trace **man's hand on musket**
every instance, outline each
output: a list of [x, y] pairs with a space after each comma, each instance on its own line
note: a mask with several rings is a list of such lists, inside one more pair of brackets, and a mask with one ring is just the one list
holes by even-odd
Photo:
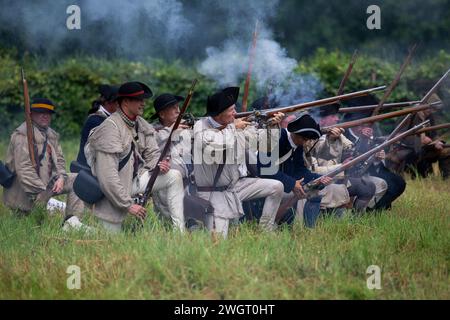
[[245, 119], [239, 118], [237, 120], [236, 118], [234, 122], [236, 129], [244, 129], [249, 125], [252, 123], [244, 120]]
[[306, 193], [303, 188], [302, 183], [304, 179], [304, 178], [301, 179], [296, 181], [293, 191], [295, 195], [299, 198], [303, 198], [306, 197]]
[[128, 209], [128, 213], [142, 220], [146, 218], [147, 210], [143, 207], [137, 204], [132, 204]]
[[429, 137], [425, 135], [422, 135], [421, 137], [421, 141], [422, 145], [428, 145], [432, 143], [432, 139]]
[[273, 126], [275, 126], [281, 123], [281, 121], [285, 118], [285, 114], [281, 112], [277, 112], [277, 113], [273, 115], [274, 116], [269, 119], [268, 125]]
[[349, 157], [345, 159], [342, 163], [344, 165], [351, 161], [352, 159], [353, 161], [353, 157]]
[[327, 133], [330, 139], [332, 140], [336, 140], [346, 131], [342, 128], [335, 127], [337, 128], [333, 128]]
[[54, 194], [58, 194], [62, 192], [64, 185], [64, 177], [60, 176], [55, 182], [53, 186], [52, 191]]
[[178, 129], [190, 129], [190, 126], [187, 124], [181, 122], [178, 127]]
[[444, 143], [441, 141], [437, 141], [434, 143], [433, 144], [436, 150], [440, 151], [444, 149]]
[[326, 186], [332, 183], [333, 181], [334, 180], [330, 177], [327, 176], [323, 176], [319, 178], [321, 179], [319, 180], [322, 185]]
[[160, 171], [162, 174], [166, 174], [170, 169], [170, 160], [171, 159], [167, 158], [158, 163], [159, 168], [160, 166]]

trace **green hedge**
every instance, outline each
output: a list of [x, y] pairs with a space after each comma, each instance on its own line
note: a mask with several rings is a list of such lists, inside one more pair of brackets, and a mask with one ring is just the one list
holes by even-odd
[[[212, 81], [198, 74], [193, 66], [184, 65], [178, 61], [169, 64], [159, 60], [151, 60], [136, 62], [121, 60], [108, 60], [90, 57], [79, 57], [69, 58], [52, 64], [35, 57], [25, 56], [23, 61], [16, 61], [14, 53], [0, 51], [0, 115], [1, 119], [0, 133], [5, 134], [9, 132], [22, 121], [22, 106], [23, 100], [20, 73], [20, 66], [24, 65], [29, 86], [30, 95], [47, 97], [55, 101], [58, 106], [58, 110], [52, 126], [65, 136], [74, 136], [78, 135], [91, 103], [97, 96], [97, 85], [104, 83], [120, 83], [131, 80], [142, 81], [149, 84], [156, 96], [164, 91], [184, 95], [190, 86], [192, 79], [198, 78], [199, 80], [190, 109], [197, 115], [204, 114], [207, 95], [214, 91], [215, 85]], [[414, 61], [405, 74], [390, 100], [394, 101], [418, 99], [450, 66], [450, 54], [442, 51], [434, 57], [423, 61]], [[338, 51], [328, 52], [319, 48], [314, 55], [300, 62], [296, 72], [315, 75], [323, 82], [324, 90], [321, 96], [334, 95], [338, 87], [351, 55]], [[366, 56], [360, 56], [346, 87], [346, 92], [354, 91], [390, 83], [401, 63], [394, 63]], [[250, 103], [258, 93], [250, 90]], [[152, 106], [146, 109], [146, 117], [152, 113]], [[445, 120], [450, 120], [450, 116], [446, 113]]]

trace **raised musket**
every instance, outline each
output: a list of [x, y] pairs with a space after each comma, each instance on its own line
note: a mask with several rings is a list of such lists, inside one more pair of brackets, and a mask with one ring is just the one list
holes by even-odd
[[147, 184], [144, 194], [140, 195], [138, 200], [138, 204], [145, 207], [150, 196], [157, 177], [160, 172], [160, 168], [158, 164], [166, 158], [168, 151], [169, 153], [170, 146], [172, 142], [172, 136], [175, 131], [178, 127], [182, 119], [182, 118], [188, 107], [192, 98], [194, 91], [194, 89], [197, 83], [197, 79], [194, 79], [190, 88], [187, 96], [184, 102], [176, 121], [172, 128], [172, 129], [165, 145], [158, 160], [156, 167], [153, 169], [152, 174]]
[[358, 56], [358, 50], [355, 50], [353, 54], [350, 62], [345, 73], [343, 78], [340, 83], [339, 89], [338, 90], [337, 95], [342, 95], [344, 91], [345, 86], [352, 72], [354, 64], [355, 64]]
[[396, 111], [365, 118], [336, 124], [331, 126], [323, 127], [321, 129], [322, 133], [328, 133], [331, 129], [336, 128], [341, 128], [346, 129], [354, 127], [365, 124], [369, 124], [387, 119], [409, 114], [414, 113], [425, 110], [435, 107], [441, 103], [436, 101], [435, 103], [427, 104], [420, 105], [406, 109]]
[[341, 95], [308, 102], [306, 102], [286, 107], [275, 108], [267, 110], [262, 110], [242, 112], [236, 114], [234, 118], [249, 118], [253, 116], [257, 119], [267, 120], [275, 115], [275, 114], [280, 112], [285, 113], [289, 113], [298, 111], [313, 107], [317, 107], [337, 102], [341, 100], [346, 100], [362, 96], [368, 95], [372, 93], [384, 90], [386, 86], [377, 87], [355, 92]]
[[37, 174], [39, 175], [39, 168], [36, 159], [36, 150], [34, 140], [34, 131], [31, 118], [31, 111], [29, 95], [27, 80], [26, 81], [24, 70], [25, 69], [21, 68], [22, 80], [23, 87], [24, 105], [25, 117], [27, 137], [27, 141], [30, 158], [31, 163]]
[[432, 95], [438, 88], [442, 82], [446, 79], [450, 72], [450, 69], [447, 70], [447, 71], [436, 83], [425, 95], [422, 99], [421, 102], [422, 103], [427, 102], [428, 100]]
[[388, 88], [380, 101], [378, 106], [373, 110], [372, 115], [373, 116], [378, 115], [378, 114], [386, 100], [391, 94], [399, 82], [403, 73], [408, 65], [410, 64], [412, 57], [418, 45], [414, 44], [405, 60], [400, 69], [397, 73], [394, 79]]
[[[393, 144], [412, 134], [414, 134], [419, 130], [425, 126], [429, 124], [429, 119], [404, 132], [398, 135], [363, 154], [355, 158], [333, 170], [322, 176], [303, 185], [303, 189], [306, 195], [305, 199], [306, 198], [311, 195], [312, 192], [319, 190], [323, 186], [321, 183], [321, 178], [325, 176], [330, 178], [334, 178], [341, 173], [351, 168], [357, 164], [364, 161], [380, 151]], [[295, 195], [290, 198], [282, 205], [279, 208], [276, 215], [276, 220], [280, 219], [288, 209], [292, 207], [300, 198]]]
[[250, 52], [248, 70], [245, 84], [244, 91], [242, 106], [242, 111], [245, 112], [247, 111], [248, 97], [251, 78], [252, 69], [255, 56], [256, 52], [256, 47], [258, 31], [258, 21], [256, 21], [255, 28], [255, 30], [253, 34], [252, 47]]

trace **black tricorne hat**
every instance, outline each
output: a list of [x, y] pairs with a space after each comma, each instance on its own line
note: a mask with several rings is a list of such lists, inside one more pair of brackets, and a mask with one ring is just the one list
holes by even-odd
[[288, 124], [287, 129], [290, 133], [293, 133], [301, 136], [307, 139], [319, 139], [322, 133], [321, 133], [319, 124], [307, 113], [303, 113], [296, 119], [292, 121]]
[[[353, 107], [365, 106], [370, 105], [376, 105], [380, 102], [379, 101], [375, 96], [371, 95], [366, 95], [368, 96], [362, 96], [350, 99], [345, 101], [345, 105], [350, 108]], [[365, 110], [367, 111], [354, 112], [346, 113], [343, 118], [343, 121], [347, 122], [348, 121], [358, 120], [366, 118], [371, 116], [373, 112], [373, 110]]]
[[326, 117], [326, 116], [338, 114], [340, 106], [338, 103], [334, 103], [330, 104], [319, 107], [319, 116], [322, 117]]
[[228, 87], [208, 97], [207, 104], [207, 111], [206, 116], [216, 116], [222, 112], [236, 103], [239, 95], [240, 87]]
[[101, 96], [107, 101], [113, 101], [117, 99], [119, 87], [117, 86], [109, 85], [105, 84], [101, 84], [98, 88], [98, 91]]
[[55, 104], [49, 99], [43, 98], [34, 98], [33, 100], [30, 108], [32, 112], [47, 113], [55, 113], [54, 108], [55, 108]]
[[160, 95], [154, 100], [154, 108], [156, 113], [150, 117], [152, 118], [150, 119], [154, 119], [158, 117], [158, 113], [163, 110], [179, 102], [184, 100], [184, 97], [180, 96], [173, 95], [169, 93], [165, 93]]
[[153, 96], [153, 94], [151, 90], [148, 86], [141, 82], [128, 82], [121, 85], [118, 91], [118, 98], [126, 98], [143, 99], [147, 99]]

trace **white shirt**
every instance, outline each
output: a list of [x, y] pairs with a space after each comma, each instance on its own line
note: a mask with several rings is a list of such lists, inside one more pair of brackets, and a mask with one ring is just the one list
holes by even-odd
[[108, 117], [112, 114], [106, 110], [102, 105], [100, 105], [99, 110], [100, 111], [102, 112]]
[[[238, 165], [239, 176], [242, 178], [243, 177], [247, 177], [248, 175], [248, 169], [245, 162]], [[223, 125], [222, 125], [216, 121], [211, 117], [209, 117], [208, 120], [213, 127], [216, 128], [223, 127]]]
[[292, 133], [287, 131], [288, 140], [293, 150], [295, 151], [295, 150], [298, 146], [294, 143], [292, 137], [291, 138]]

